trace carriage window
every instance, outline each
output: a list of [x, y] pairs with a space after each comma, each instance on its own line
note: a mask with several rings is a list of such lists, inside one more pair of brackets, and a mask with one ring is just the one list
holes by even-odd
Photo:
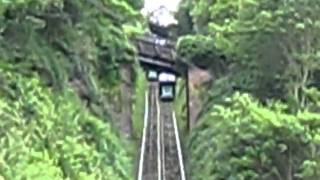
[[173, 88], [172, 90], [172, 86], [163, 86], [162, 90], [164, 95], [168, 95], [172, 94]]
[[148, 74], [148, 78], [152, 78], [153, 79], [157, 78], [157, 72], [155, 71], [149, 71]]

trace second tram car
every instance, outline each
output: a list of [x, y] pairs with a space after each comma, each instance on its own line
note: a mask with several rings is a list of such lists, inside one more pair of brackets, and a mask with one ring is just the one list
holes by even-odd
[[157, 81], [158, 79], [158, 72], [154, 70], [148, 70], [147, 73], [147, 77], [148, 81]]
[[160, 73], [159, 76], [158, 81], [159, 79], [159, 95], [161, 100], [164, 101], [173, 101], [175, 97], [175, 93], [176, 77], [174, 74], [168, 73]]

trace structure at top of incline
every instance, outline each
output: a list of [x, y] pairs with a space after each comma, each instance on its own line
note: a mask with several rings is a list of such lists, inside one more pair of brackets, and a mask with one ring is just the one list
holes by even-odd
[[151, 14], [149, 22], [149, 27], [151, 32], [139, 37], [133, 39], [139, 56], [139, 61], [142, 66], [146, 69], [153, 69], [159, 72], [162, 71], [173, 73], [180, 76], [183, 72], [178, 69], [184, 66], [180, 64], [178, 65], [175, 48], [176, 42], [169, 38], [172, 38], [171, 33], [171, 27], [176, 25], [174, 23], [169, 24], [165, 24], [161, 23], [161, 16], [166, 15], [171, 15], [165, 8], [160, 8]]
[[158, 71], [165, 71], [177, 74], [177, 75], [181, 74], [178, 69], [177, 60], [176, 62], [175, 42], [167, 39], [165, 39], [153, 34], [146, 34], [145, 36], [136, 38], [134, 40], [135, 45], [138, 52], [140, 64], [145, 68], [148, 69], [154, 69]]
[[162, 61], [166, 61], [170, 62], [175, 60], [175, 44], [176, 42], [166, 39], [157, 36], [153, 34], [145, 34], [144, 36], [140, 37], [134, 39], [139, 55], [140, 56], [150, 58], [158, 59]]

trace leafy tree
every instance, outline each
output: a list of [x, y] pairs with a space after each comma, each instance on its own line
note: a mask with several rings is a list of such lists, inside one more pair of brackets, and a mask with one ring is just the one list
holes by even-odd
[[[214, 72], [219, 72], [213, 82], [203, 107], [204, 111], [202, 120], [192, 132], [188, 140], [188, 149], [190, 153], [189, 168], [191, 179], [304, 179], [308, 180], [319, 179], [319, 106], [319, 42], [319, 14], [320, 2], [311, 0], [286, 1], [250, 0], [229, 1], [217, 0], [200, 0], [196, 1], [184, 0], [177, 15], [180, 19], [180, 27], [190, 27], [186, 31], [189, 35], [180, 37], [177, 53], [189, 62], [199, 66], [203, 64]], [[180, 14], [187, 14], [191, 21], [185, 26], [186, 19], [181, 18]], [[249, 94], [235, 94], [236, 91], [245, 92]], [[223, 68], [218, 64], [224, 64]]]
[[[231, 1], [207, 1], [201, 0], [190, 3], [190, 9], [189, 13], [192, 17], [196, 32], [212, 36], [216, 48], [222, 51], [228, 60], [230, 76], [239, 88], [256, 95], [262, 99], [271, 98], [283, 98], [300, 106], [306, 107], [308, 103], [308, 99], [305, 90], [311, 84], [315, 84], [317, 80], [315, 76], [319, 68], [318, 52], [319, 40], [318, 36], [319, 32], [319, 27], [318, 22], [319, 16], [317, 12], [319, 7], [319, 3], [311, 0], [303, 1], [257, 1], [253, 0]], [[208, 61], [208, 59], [198, 59], [202, 60]], [[214, 58], [208, 58], [213, 61]]]
[[224, 104], [214, 106], [202, 122], [198, 125], [189, 138], [188, 149], [191, 154], [189, 162], [189, 169], [192, 179], [202, 180], [209, 179], [257, 179], [261, 180], [277, 179], [281, 180], [288, 179], [302, 179], [315, 180], [320, 177], [320, 148], [319, 150], [320, 136], [319, 125], [320, 115], [306, 111], [301, 111], [295, 114], [287, 113], [289, 107], [283, 103], [275, 102], [271, 102], [265, 107], [248, 95], [239, 93], [226, 100]]

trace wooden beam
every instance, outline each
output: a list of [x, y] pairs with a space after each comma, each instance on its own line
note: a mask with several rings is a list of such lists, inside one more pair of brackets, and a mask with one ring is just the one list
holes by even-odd
[[151, 58], [145, 57], [140, 56], [139, 59], [140, 62], [149, 64], [163, 67], [172, 69], [176, 69], [175, 68], [173, 64], [162, 61], [156, 60]]

